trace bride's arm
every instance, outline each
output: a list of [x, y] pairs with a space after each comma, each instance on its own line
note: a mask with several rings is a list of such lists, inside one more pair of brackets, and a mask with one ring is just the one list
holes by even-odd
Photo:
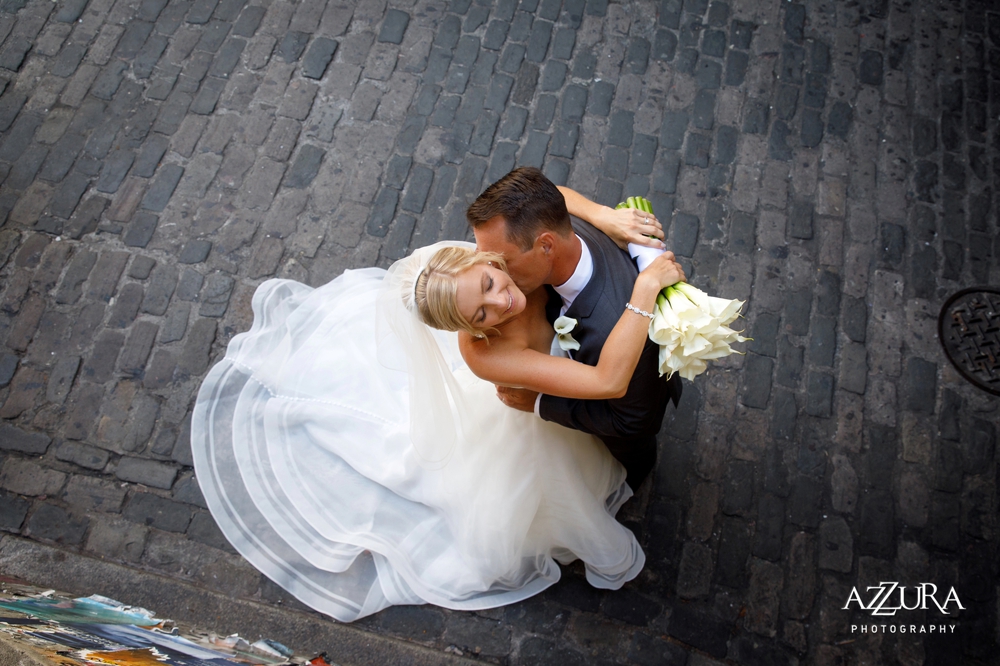
[[[651, 247], [658, 249], [665, 249], [661, 240], [664, 236], [662, 226], [654, 215], [635, 209], [615, 209], [598, 204], [588, 199], [574, 190], [563, 186], [556, 186], [564, 197], [568, 211], [572, 215], [586, 221], [612, 239], [623, 251], [629, 243]], [[647, 236], [652, 234], [655, 238]], [[649, 223], [644, 222], [648, 219]]]
[[[623, 314], [605, 342], [597, 366], [591, 366], [565, 358], [548, 355], [528, 348], [504, 349], [492, 349], [483, 342], [471, 345], [465, 358], [471, 370], [479, 377], [498, 385], [515, 386], [558, 397], [594, 400], [616, 398], [624, 396], [641, 354], [649, 328], [649, 319], [643, 315], [627, 310], [623, 302]], [[683, 270], [667, 255], [662, 255], [637, 277], [630, 302], [636, 308], [649, 312], [653, 310], [657, 294], [662, 288], [684, 279]]]

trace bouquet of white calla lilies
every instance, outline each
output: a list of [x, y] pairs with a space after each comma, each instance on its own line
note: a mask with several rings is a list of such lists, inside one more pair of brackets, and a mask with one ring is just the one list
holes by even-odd
[[[707, 360], [722, 358], [738, 351], [731, 348], [730, 344], [749, 340], [728, 326], [740, 315], [744, 301], [712, 297], [689, 284], [681, 282], [666, 288], [659, 293], [649, 328], [649, 338], [659, 345], [659, 371], [669, 379], [675, 373], [688, 380], [692, 380], [707, 369]], [[616, 208], [636, 208], [652, 214], [650, 202], [642, 197], [631, 197]]]

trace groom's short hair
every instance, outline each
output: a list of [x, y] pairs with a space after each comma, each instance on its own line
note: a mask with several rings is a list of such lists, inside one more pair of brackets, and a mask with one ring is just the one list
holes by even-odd
[[564, 196], [557, 188], [539, 169], [532, 167], [521, 167], [512, 171], [488, 187], [467, 209], [466, 216], [471, 227], [476, 228], [501, 215], [506, 222], [506, 234], [509, 241], [517, 245], [524, 251], [530, 250], [541, 230], [551, 230], [563, 236], [573, 231]]

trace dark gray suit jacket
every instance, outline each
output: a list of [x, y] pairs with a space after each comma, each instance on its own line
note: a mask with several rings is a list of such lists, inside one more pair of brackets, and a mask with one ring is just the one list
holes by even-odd
[[[681, 393], [679, 377], [675, 376], [668, 383], [658, 372], [658, 345], [647, 338], [643, 351], [626, 393], [622, 398], [603, 400], [581, 400], [542, 395], [539, 412], [543, 419], [596, 435], [603, 440], [647, 438], [658, 433], [668, 402], [672, 399], [676, 405]], [[574, 229], [588, 246], [593, 257], [594, 270], [592, 278], [565, 314], [578, 321], [571, 335], [580, 343], [580, 349], [572, 353], [574, 359], [595, 367], [605, 341], [623, 313], [630, 298], [638, 270], [632, 258], [605, 235], [585, 222], [573, 220]], [[554, 322], [562, 303], [560, 297], [551, 289], [546, 315]]]

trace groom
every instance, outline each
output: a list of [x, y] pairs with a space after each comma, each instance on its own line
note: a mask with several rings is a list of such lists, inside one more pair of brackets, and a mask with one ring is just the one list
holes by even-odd
[[[465, 212], [480, 250], [503, 253], [512, 278], [525, 294], [543, 286], [550, 291], [546, 315], [551, 323], [561, 314], [578, 321], [571, 333], [581, 346], [571, 357], [594, 367], [607, 337], [624, 312], [639, 271], [632, 258], [603, 233], [584, 221], [571, 221], [569, 212], [586, 219], [602, 208], [568, 188], [558, 188], [536, 168], [524, 167], [514, 170], [489, 187]], [[676, 406], [682, 392], [678, 375], [666, 382], [658, 373], [658, 345], [647, 339], [641, 356], [624, 397], [605, 400], [567, 399], [520, 389], [498, 388], [501, 399], [509, 406], [538, 414], [540, 418], [598, 436], [627, 470], [627, 483], [636, 491], [656, 461], [656, 437], [669, 400]]]

